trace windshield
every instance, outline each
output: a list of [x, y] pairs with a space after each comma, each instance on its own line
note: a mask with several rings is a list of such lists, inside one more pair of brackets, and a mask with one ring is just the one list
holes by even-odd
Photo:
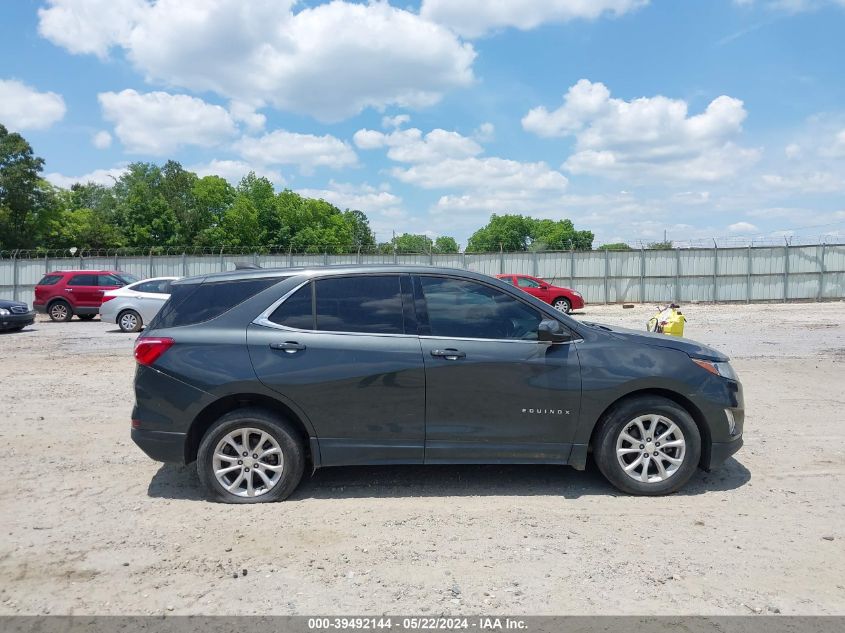
[[119, 273], [117, 276], [125, 282], [125, 284], [132, 284], [141, 280], [132, 274], [124, 273]]

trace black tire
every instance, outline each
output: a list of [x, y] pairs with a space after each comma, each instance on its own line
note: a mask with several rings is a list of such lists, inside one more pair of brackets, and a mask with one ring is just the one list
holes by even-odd
[[[267, 410], [255, 408], [245, 408], [228, 413], [212, 424], [202, 439], [197, 456], [197, 469], [200, 480], [215, 500], [227, 503], [255, 503], [281, 501], [289, 496], [298, 485], [302, 477], [305, 464], [305, 452], [300, 435], [292, 424], [283, 418]], [[223, 438], [238, 429], [256, 429], [267, 433], [280, 448], [283, 460], [280, 479], [268, 490], [255, 496], [240, 496], [226, 490], [214, 473], [214, 453]], [[247, 476], [260, 483], [260, 476], [256, 479], [256, 473], [250, 472]], [[233, 478], [249, 469], [245, 464], [241, 471], [235, 471]], [[257, 445], [249, 450], [257, 450]], [[235, 463], [230, 460], [234, 468]]]
[[78, 318], [83, 321], [90, 321], [94, 319], [96, 315], [89, 314], [86, 314], [82, 315], [78, 315]]
[[[658, 496], [674, 493], [686, 484], [696, 470], [701, 454], [701, 437], [696, 423], [686, 410], [671, 400], [657, 396], [640, 396], [623, 401], [609, 412], [601, 422], [593, 443], [594, 458], [600, 470], [610, 483], [623, 492], [635, 495]], [[646, 444], [634, 445], [624, 439], [621, 448], [633, 452], [617, 458], [617, 442], [622, 434], [639, 416], [656, 415], [675, 424], [680, 430], [685, 446], [681, 458], [680, 448], [664, 448], [660, 455], [669, 454], [683, 460], [675, 471], [661, 481], [640, 481], [627, 474], [619, 459], [630, 460], [629, 465], [647, 454], [638, 452]], [[657, 460], [650, 454], [645, 459], [646, 479], [661, 477], [657, 469]], [[663, 434], [668, 428], [665, 422], [649, 421], [645, 423], [657, 425], [657, 435]], [[641, 461], [632, 471], [641, 475], [644, 468]], [[660, 466], [671, 469], [673, 464], [660, 458]], [[638, 430], [632, 427], [630, 436], [637, 438]], [[650, 443], [658, 438], [645, 437]], [[655, 426], [646, 429], [650, 432]]]
[[124, 332], [139, 332], [143, 327], [143, 318], [134, 310], [128, 309], [120, 312], [117, 317], [116, 321], [119, 328]]
[[52, 302], [48, 307], [47, 312], [51, 320], [55, 322], [65, 322], [70, 321], [73, 316], [73, 311], [69, 303], [61, 299]]
[[552, 306], [556, 309], [567, 314], [571, 313], [571, 301], [565, 297], [558, 297], [552, 302]]

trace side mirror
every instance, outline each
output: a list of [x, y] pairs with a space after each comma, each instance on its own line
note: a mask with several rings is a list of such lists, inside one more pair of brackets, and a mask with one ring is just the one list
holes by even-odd
[[543, 342], [555, 343], [564, 342], [571, 340], [571, 334], [568, 329], [563, 326], [559, 321], [552, 319], [544, 319], [539, 323], [538, 330], [538, 341]]
[[540, 283], [539, 288], [543, 290], [546, 290], [550, 287], [546, 284], [541, 284]]

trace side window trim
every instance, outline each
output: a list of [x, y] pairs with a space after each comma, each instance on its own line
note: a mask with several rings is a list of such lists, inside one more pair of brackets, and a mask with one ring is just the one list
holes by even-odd
[[[316, 281], [322, 279], [333, 279], [368, 276], [360, 274], [348, 274], [346, 275], [333, 275], [321, 276], [303, 281], [274, 302], [251, 322], [255, 324], [283, 331], [333, 335], [378, 336], [397, 337], [419, 337], [418, 332], [409, 332], [409, 325], [407, 317], [408, 313], [405, 308], [405, 295], [403, 291], [400, 296], [402, 300], [404, 333], [388, 333], [321, 330], [316, 329]], [[311, 283], [312, 322], [311, 329], [294, 328], [271, 321], [269, 317], [289, 298], [306, 285]], [[404, 290], [402, 278], [410, 278], [409, 273], [386, 273], [378, 276], [396, 276], [400, 278], [400, 289]]]

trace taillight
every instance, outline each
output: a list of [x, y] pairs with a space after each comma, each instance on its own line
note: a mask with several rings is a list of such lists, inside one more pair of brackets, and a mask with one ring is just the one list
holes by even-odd
[[145, 366], [150, 366], [166, 351], [176, 342], [172, 338], [162, 337], [143, 337], [136, 340], [134, 351], [135, 358], [138, 363]]
[[116, 298], [117, 298], [116, 295], [104, 295], [102, 298], [102, 303], [104, 303]]

